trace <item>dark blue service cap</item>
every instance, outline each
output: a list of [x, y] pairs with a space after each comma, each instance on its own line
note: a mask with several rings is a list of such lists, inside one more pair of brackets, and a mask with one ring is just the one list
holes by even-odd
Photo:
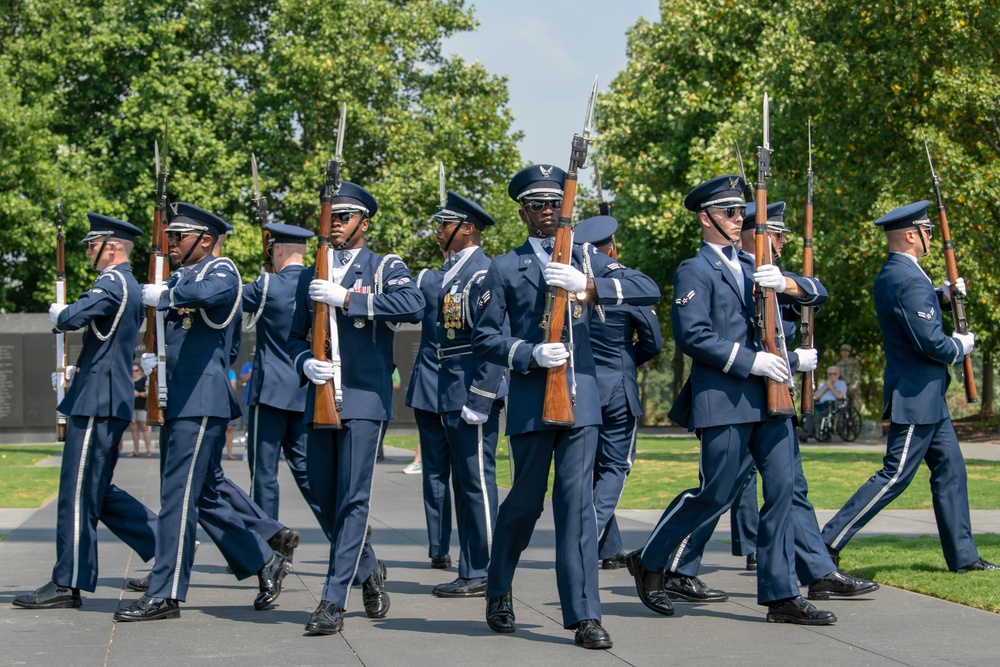
[[566, 172], [555, 165], [533, 165], [520, 170], [511, 180], [508, 187], [508, 194], [514, 201], [519, 202], [524, 198], [553, 200], [562, 198]]
[[269, 223], [264, 225], [264, 229], [269, 232], [269, 237], [273, 243], [304, 244], [315, 235], [312, 231], [293, 225], [278, 223]]
[[584, 220], [577, 224], [573, 230], [573, 241], [579, 244], [586, 243], [590, 243], [596, 246], [602, 246], [606, 245], [610, 242], [618, 227], [618, 223], [612, 216], [596, 216]]
[[495, 224], [495, 220], [478, 204], [449, 190], [446, 194], [446, 202], [444, 207], [432, 216], [435, 221], [460, 220], [472, 224], [482, 231], [487, 227]]
[[[788, 227], [783, 223], [783, 215], [786, 204], [783, 200], [767, 205], [767, 231], [777, 233], [785, 233], [789, 231]], [[750, 202], [746, 206], [742, 228], [743, 231], [754, 229], [756, 222], [756, 202]]]
[[[346, 181], [342, 181], [337, 196], [331, 200], [333, 212], [346, 211], [361, 211], [369, 220], [376, 214], [378, 207], [377, 202], [373, 195], [359, 185]], [[324, 197], [325, 187], [321, 190], [320, 197]]]
[[922, 199], [921, 201], [894, 209], [880, 218], [876, 220], [874, 224], [880, 227], [885, 231], [908, 228], [912, 226], [923, 225], [933, 226], [927, 214], [927, 210], [930, 202]]
[[713, 178], [695, 187], [685, 198], [684, 205], [689, 211], [698, 212], [709, 206], [722, 207], [722, 208], [745, 204], [743, 199], [744, 179], [738, 175], [730, 174]]
[[101, 238], [115, 238], [130, 241], [134, 241], [136, 237], [140, 236], [144, 233], [137, 227], [125, 221], [89, 211], [87, 215], [90, 227], [88, 234], [84, 237], [83, 242], [88, 243], [93, 240]]
[[205, 232], [216, 237], [227, 233], [232, 230], [231, 226], [218, 216], [206, 210], [192, 204], [181, 202], [170, 204], [172, 218], [165, 231], [182, 233], [189, 232]]

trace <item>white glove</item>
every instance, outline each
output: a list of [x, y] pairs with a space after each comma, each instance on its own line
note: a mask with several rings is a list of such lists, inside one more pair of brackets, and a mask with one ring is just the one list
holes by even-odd
[[152, 353], [143, 353], [140, 358], [140, 365], [145, 376], [149, 377], [157, 365], [158, 360], [156, 354]]
[[142, 301], [147, 306], [154, 307], [158, 307], [161, 295], [168, 289], [165, 284], [145, 284], [142, 288]]
[[[954, 289], [959, 294], [963, 296], [967, 295], [966, 285], [964, 279], [965, 278], [958, 277], [954, 285]], [[945, 299], [951, 301], [952, 299], [953, 287], [951, 282], [946, 279], [943, 284], [942, 288]]]
[[569, 356], [569, 352], [563, 343], [544, 343], [535, 346], [532, 355], [540, 367], [547, 368], [553, 368], [565, 364]]
[[964, 334], [955, 332], [952, 336], [961, 343], [963, 356], [968, 356], [974, 348], [975, 344], [975, 335], [971, 332]]
[[303, 371], [308, 379], [317, 385], [322, 385], [335, 377], [335, 367], [333, 363], [326, 361], [321, 361], [314, 359], [309, 359], [304, 362]]
[[755, 359], [752, 365], [751, 372], [754, 375], [767, 377], [777, 382], [786, 382], [789, 376], [787, 367], [784, 361], [780, 356], [761, 351], [756, 353]]
[[581, 271], [570, 265], [556, 262], [549, 262], [544, 269], [544, 276], [547, 284], [551, 286], [560, 287], [571, 292], [581, 292], [587, 289], [587, 278]]
[[752, 277], [754, 282], [765, 288], [772, 289], [780, 294], [785, 291], [786, 285], [785, 277], [781, 273], [779, 267], [773, 264], [766, 264], [759, 267]]
[[794, 352], [799, 358], [798, 372], [807, 372], [815, 370], [818, 365], [818, 355], [816, 349], [809, 349], [798, 348]]
[[308, 292], [310, 298], [314, 301], [325, 303], [331, 306], [338, 307], [343, 306], [348, 290], [339, 284], [325, 280], [314, 279], [310, 283]]
[[[65, 370], [66, 386], [69, 386], [75, 376], [77, 369], [75, 366], [66, 366]], [[53, 372], [51, 375], [51, 379], [53, 391], [57, 391], [59, 378], [57, 372]]]
[[476, 425], [484, 423], [488, 420], [488, 415], [473, 410], [466, 406], [463, 406], [461, 413], [461, 418], [467, 423], [471, 425]]
[[53, 325], [57, 324], [59, 314], [67, 307], [66, 305], [53, 303], [50, 306], [48, 313], [51, 321]]

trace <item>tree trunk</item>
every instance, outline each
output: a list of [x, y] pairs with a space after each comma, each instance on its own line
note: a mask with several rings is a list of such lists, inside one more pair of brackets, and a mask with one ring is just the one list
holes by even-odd
[[979, 415], [981, 417], [990, 417], [994, 415], [994, 379], [993, 356], [991, 350], [984, 349], [981, 383], [982, 390], [980, 398], [981, 404]]

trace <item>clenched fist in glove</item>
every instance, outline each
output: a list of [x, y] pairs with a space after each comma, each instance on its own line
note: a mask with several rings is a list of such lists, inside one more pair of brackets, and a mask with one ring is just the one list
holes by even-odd
[[953, 297], [953, 291], [963, 296], [967, 295], [966, 285], [964, 278], [958, 277], [953, 287], [951, 282], [946, 279], [941, 287], [946, 301], [951, 301]]
[[314, 301], [325, 303], [331, 306], [338, 307], [343, 306], [348, 290], [341, 285], [337, 283], [325, 280], [314, 279], [310, 283], [308, 292], [310, 298]]
[[53, 325], [57, 324], [59, 314], [67, 307], [66, 305], [53, 303], [50, 306], [48, 313], [51, 321]]
[[955, 332], [952, 337], [957, 340], [958, 340], [962, 348], [962, 352], [963, 356], [969, 356], [975, 345], [975, 335], [971, 332], [964, 334]]
[[[75, 366], [65, 366], [65, 376], [66, 386], [69, 386], [75, 376], [77, 369]], [[54, 371], [51, 375], [51, 379], [53, 391], [56, 391], [59, 380], [58, 373]]]
[[765, 288], [773, 289], [776, 292], [781, 293], [785, 291], [786, 285], [785, 277], [781, 273], [779, 267], [773, 264], [766, 264], [759, 267], [752, 276], [755, 283]]
[[586, 290], [587, 284], [587, 278], [581, 271], [570, 265], [556, 262], [549, 262], [544, 269], [544, 276], [547, 284], [551, 286], [559, 287], [571, 292], [581, 292]]
[[563, 343], [543, 343], [536, 346], [531, 354], [540, 367], [547, 368], [553, 368], [565, 364], [569, 356], [569, 352]]
[[143, 353], [140, 358], [140, 365], [146, 377], [150, 376], [157, 365], [157, 355], [153, 353]]
[[751, 374], [766, 377], [778, 382], [786, 382], [790, 374], [784, 361], [780, 356], [761, 351], [757, 353], [751, 369]]
[[314, 359], [309, 359], [303, 363], [303, 372], [310, 381], [317, 385], [322, 385], [335, 377], [335, 367], [333, 363], [326, 361], [321, 361]]
[[166, 285], [160, 284], [147, 284], [142, 286], [142, 301], [147, 306], [154, 307], [158, 307], [161, 296], [167, 289]]
[[816, 349], [806, 349], [800, 348], [793, 351], [799, 358], [798, 372], [809, 372], [815, 370], [818, 365], [818, 357]]
[[467, 423], [471, 425], [476, 425], [484, 423], [488, 420], [488, 415], [472, 410], [467, 406], [463, 406], [461, 413], [461, 418]]

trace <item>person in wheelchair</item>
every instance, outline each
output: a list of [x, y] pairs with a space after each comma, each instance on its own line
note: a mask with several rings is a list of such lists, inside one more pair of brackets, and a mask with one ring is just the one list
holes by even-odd
[[830, 366], [827, 370], [826, 381], [816, 389], [814, 396], [815, 406], [814, 414], [805, 418], [804, 423], [805, 430], [810, 437], [816, 437], [816, 428], [822, 419], [830, 415], [838, 409], [846, 398], [848, 391], [847, 383], [840, 377], [840, 370], [838, 366]]

